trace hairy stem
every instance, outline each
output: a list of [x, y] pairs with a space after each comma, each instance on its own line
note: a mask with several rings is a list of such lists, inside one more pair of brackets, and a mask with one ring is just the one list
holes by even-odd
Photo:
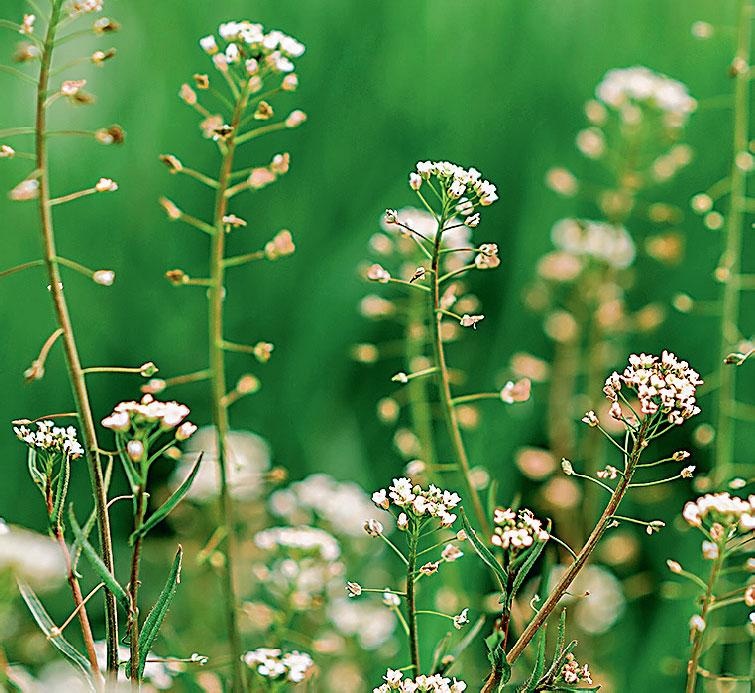
[[[48, 155], [46, 136], [46, 101], [56, 31], [61, 17], [63, 0], [54, 0], [41, 58], [40, 71], [36, 94], [35, 137], [35, 155], [39, 186], [39, 206], [41, 233], [44, 257], [57, 324], [62, 331], [62, 339], [69, 378], [81, 427], [96, 511], [100, 545], [103, 560], [108, 570], [113, 573], [113, 557], [107, 501], [107, 491], [105, 487], [94, 420], [89, 395], [81, 365], [76, 341], [62, 284], [57, 256], [50, 193]], [[106, 624], [107, 628], [107, 668], [113, 677], [117, 671], [118, 663], [118, 625], [115, 596], [105, 589]]]
[[735, 367], [724, 363], [724, 359], [739, 339], [737, 324], [739, 319], [741, 290], [739, 279], [747, 199], [747, 173], [737, 166], [738, 155], [748, 151], [750, 110], [749, 105], [750, 75], [749, 64], [751, 37], [752, 5], [750, 0], [740, 0], [740, 12], [735, 60], [734, 124], [732, 161], [730, 176], [730, 205], [725, 233], [724, 250], [719, 262], [722, 285], [718, 371], [719, 384], [716, 416], [717, 440], [715, 450], [715, 477], [720, 484], [731, 475], [734, 453], [734, 419], [732, 415], [736, 397]]
[[[706, 586], [705, 594], [703, 598], [701, 611], [700, 615], [704, 623], [708, 624], [706, 620], [710, 608], [715, 598], [713, 591], [725, 559], [725, 547], [719, 544], [719, 554], [714, 560]], [[702, 651], [704, 635], [704, 630], [695, 629], [694, 632], [690, 657], [687, 667], [687, 680], [685, 690], [686, 693], [695, 693], [696, 685], [698, 670], [698, 665]]]
[[245, 691], [247, 687], [244, 666], [240, 658], [242, 649], [237, 617], [237, 596], [234, 571], [236, 551], [233, 507], [228, 485], [226, 463], [227, 457], [226, 440], [229, 430], [229, 421], [226, 394], [227, 389], [224, 345], [225, 243], [226, 232], [223, 218], [226, 214], [228, 201], [226, 192], [230, 186], [236, 147], [237, 132], [248, 101], [248, 89], [245, 85], [235, 105], [231, 123], [232, 131], [225, 143], [224, 154], [218, 179], [213, 222], [213, 233], [210, 266], [211, 281], [209, 291], [209, 355], [213, 421], [216, 431], [220, 486], [219, 500], [221, 519], [226, 531], [226, 536], [223, 546], [224, 561], [223, 572], [223, 587], [228, 637], [233, 669], [233, 691]]
[[421, 672], [420, 668], [419, 645], [417, 626], [416, 593], [416, 570], [418, 537], [415, 530], [412, 530], [412, 534], [409, 538], [409, 545], [407, 571], [406, 598], [407, 606], [407, 616], [409, 635], [409, 644], [411, 661], [414, 669], [414, 677], [419, 676]]
[[62, 527], [58, 525], [54, 529], [54, 534], [65, 560], [67, 579], [70, 587], [75, 608], [79, 622], [87, 655], [98, 690], [101, 686], [101, 673], [94, 645], [94, 640], [84, 600], [76, 574], [73, 568], [69, 549], [64, 537]]
[[589, 559], [609, 525], [628, 489], [634, 472], [646, 445], [647, 422], [643, 422], [628, 458], [626, 469], [599, 519], [577, 557], [566, 570], [537, 613], [522, 633], [507, 655], [507, 660], [511, 665], [515, 662], [545, 622], [560, 600], [569, 588]]
[[442, 215], [438, 222], [438, 228], [433, 248], [432, 267], [432, 300], [433, 314], [431, 322], [432, 330], [432, 338], [436, 359], [437, 371], [436, 375], [441, 403], [448, 432], [460, 470], [465, 480], [478, 525], [486, 535], [490, 533], [490, 527], [480, 498], [471, 478], [469, 459], [465, 448], [453, 402], [448, 369], [441, 331], [443, 314], [441, 306], [440, 275], [439, 268], [441, 255], [440, 251], [443, 227], [446, 220]]
[[134, 497], [134, 531], [135, 539], [132, 554], [129, 587], [129, 598], [130, 602], [129, 625], [130, 657], [129, 672], [132, 688], [138, 691], [141, 685], [139, 673], [139, 613], [138, 602], [139, 576], [142, 542], [142, 535], [140, 531], [144, 520], [146, 509], [146, 495], [141, 484], [136, 490]]

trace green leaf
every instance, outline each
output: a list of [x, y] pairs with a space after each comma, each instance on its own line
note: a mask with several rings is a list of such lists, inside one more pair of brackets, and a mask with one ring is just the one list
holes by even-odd
[[82, 553], [86, 557], [105, 586], [117, 599], [127, 612], [129, 609], [129, 598], [126, 592], [107, 568], [99, 555], [84, 534], [76, 519], [71, 504], [68, 514], [69, 522], [75, 537], [81, 548]]
[[463, 508], [460, 508], [460, 514], [464, 528], [475, 551], [482, 560], [491, 570], [498, 582], [502, 593], [506, 595], [506, 586], [508, 579], [507, 574], [503, 568], [498, 562], [492, 553], [478, 537], [475, 531], [472, 527]]
[[[76, 536], [72, 545], [72, 570], [76, 571], [77, 567], [82, 551], [82, 544]], [[84, 537], [88, 538], [92, 531], [96, 522], [96, 508], [94, 508], [90, 514], [82, 530], [81, 535]], [[77, 576], [80, 577], [80, 576], [77, 572]]]
[[168, 515], [180, 502], [188, 492], [194, 480], [198, 473], [202, 459], [203, 453], [200, 454], [190, 473], [177, 489], [171, 495], [142, 525], [138, 530], [132, 533], [128, 542], [132, 545], [137, 537], [145, 535]]
[[546, 642], [546, 624], [543, 624], [538, 633], [536, 656], [534, 668], [529, 678], [522, 688], [523, 693], [532, 693], [537, 690], [537, 687], [544, 672], [545, 666]]
[[34, 483], [44, 493], [46, 482], [45, 476], [38, 469], [36, 465], [37, 453], [34, 448], [29, 448], [27, 456], [27, 464], [29, 473]]
[[52, 513], [50, 518], [53, 523], [60, 525], [63, 523], [63, 509], [68, 490], [70, 475], [70, 461], [67, 456], [64, 456], [61, 466], [61, 470], [58, 479]]
[[19, 579], [18, 584], [20, 593], [36, 622], [47, 637], [48, 641], [64, 655], [81, 671], [91, 690], [95, 690], [91, 674], [91, 667], [86, 657], [75, 648], [61, 633], [53, 634], [57, 632], [56, 626], [32, 588], [25, 582]]
[[[536, 541], [526, 554], [520, 568], [516, 571], [512, 585], [510, 599], [512, 600], [529, 572], [547, 544], [547, 540], [543, 542]], [[551, 524], [549, 520], [546, 530], [550, 533]]]
[[180, 545], [179, 546], [167, 580], [155, 604], [145, 620], [139, 638], [139, 678], [143, 673], [147, 656], [163, 622], [180, 582], [180, 575], [183, 551]]

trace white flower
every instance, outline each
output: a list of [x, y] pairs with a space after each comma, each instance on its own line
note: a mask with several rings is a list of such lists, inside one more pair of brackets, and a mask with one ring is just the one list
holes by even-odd
[[347, 582], [346, 585], [347, 592], [349, 597], [352, 598], [360, 596], [362, 593], [362, 587], [359, 583], [353, 582]]
[[555, 223], [551, 232], [552, 241], [557, 248], [577, 257], [590, 257], [601, 261], [617, 269], [624, 269], [630, 266], [635, 258], [635, 247], [630, 235], [624, 227], [610, 224], [605, 222], [582, 219], [565, 218]]
[[339, 558], [341, 551], [338, 541], [329, 533], [319, 528], [304, 526], [296, 527], [272, 527], [262, 530], [255, 535], [253, 540], [257, 547], [266, 551], [293, 550], [315, 556], [326, 562], [331, 562]]
[[214, 35], [209, 35], [200, 39], [199, 43], [202, 49], [209, 55], [215, 55], [218, 51], [218, 46]]
[[245, 663], [263, 677], [275, 680], [284, 680], [293, 683], [298, 683], [304, 680], [314, 663], [310, 655], [296, 650], [284, 653], [278, 649], [260, 648], [253, 651], [246, 652], [243, 657]]
[[411, 172], [409, 176], [409, 185], [413, 190], [418, 191], [422, 184], [423, 179], [419, 174], [415, 172]]
[[76, 429], [72, 426], [64, 427], [56, 427], [53, 421], [46, 420], [36, 422], [36, 430], [32, 431], [25, 425], [16, 426], [13, 430], [18, 439], [35, 449], [47, 453], [65, 455], [70, 459], [76, 459], [84, 455], [84, 450], [78, 441]]
[[704, 620], [701, 616], [696, 614], [691, 617], [689, 623], [689, 628], [694, 631], [701, 632], [705, 630], [706, 624]]
[[465, 313], [460, 320], [460, 325], [464, 327], [472, 327], [476, 330], [476, 324], [484, 319], [484, 315], [470, 315]]
[[364, 524], [364, 530], [368, 535], [373, 537], [377, 537], [383, 534], [384, 530], [383, 524], [374, 519], [368, 519]]
[[461, 558], [464, 554], [458, 547], [453, 544], [447, 544], [444, 548], [441, 554], [444, 561], [449, 562], [453, 562]]
[[94, 187], [97, 192], [113, 192], [118, 190], [118, 185], [112, 179], [106, 178], [100, 178]]
[[381, 283], [388, 283], [392, 277], [389, 272], [379, 264], [375, 263], [368, 268], [366, 275], [369, 280]]
[[455, 628], [460, 630], [463, 626], [469, 623], [468, 614], [468, 609], [464, 608], [459, 614], [453, 617], [453, 623]]

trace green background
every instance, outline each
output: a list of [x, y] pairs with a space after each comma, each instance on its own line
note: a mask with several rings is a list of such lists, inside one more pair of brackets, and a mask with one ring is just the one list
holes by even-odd
[[[173, 289], [163, 278], [164, 271], [178, 266], [199, 277], [206, 273], [206, 238], [186, 226], [168, 223], [156, 199], [165, 193], [189, 212], [200, 214], [211, 198], [189, 179], [169, 176], [156, 157], [170, 151], [194, 168], [210, 172], [217, 166], [214, 145], [198, 136], [195, 114], [176, 98], [181, 83], [209, 66], [196, 41], [223, 20], [247, 17], [295, 35], [308, 46], [297, 67], [302, 87], [287, 103], [306, 110], [310, 119], [301, 129], [272, 136], [244, 152], [250, 163], [266, 163], [276, 151], [291, 151], [292, 171], [273, 187], [238, 199], [233, 209], [251, 223], [232, 240], [232, 252], [257, 249], [279, 228], [291, 228], [298, 246], [294, 257], [235, 270], [229, 282], [227, 338], [245, 342], [269, 340], [277, 346], [270, 364], [252, 368], [263, 380], [262, 392], [235, 405], [233, 425], [260, 433], [271, 442], [275, 463], [286, 466], [294, 479], [317, 469], [376, 488], [401, 469], [387, 430], [373, 417], [375, 400], [391, 391], [388, 378], [401, 364], [358, 365], [348, 357], [352, 343], [377, 339], [381, 327], [360, 318], [357, 301], [368, 291], [356, 272], [383, 209], [414, 203], [405, 177], [418, 159], [445, 158], [478, 168], [499, 187], [501, 201], [486, 211], [478, 236], [501, 246], [503, 268], [474, 279], [487, 318], [481, 330], [450, 350], [453, 364], [470, 369], [474, 381], [496, 385], [512, 353], [525, 350], [545, 357], [550, 352], [536, 317], [523, 310], [521, 296], [538, 257], [550, 248], [549, 231], [554, 220], [569, 214], [596, 214], [584, 201], [559, 199], [542, 184], [545, 171], [553, 165], [567, 165], [579, 175], [586, 165], [572, 142], [585, 123], [582, 106], [607, 68], [643, 64], [685, 82], [702, 107], [691, 119], [686, 138], [695, 151], [695, 163], [660, 191], [658, 196], [687, 210], [689, 197], [725, 175], [730, 161], [730, 110], [704, 107], [705, 100], [732, 90], [726, 71], [732, 55], [733, 30], [723, 29], [707, 42], [692, 38], [689, 25], [700, 19], [733, 28], [736, 3], [716, 0], [475, 0], [226, 2], [109, 0], [106, 12], [124, 24], [120, 34], [78, 42], [78, 51], [116, 46], [119, 56], [100, 70], [85, 65], [65, 76], [87, 78], [98, 104], [74, 109], [61, 102], [54, 107], [53, 127], [97, 127], [119, 122], [129, 134], [124, 147], [104, 147], [83, 139], [53, 142], [52, 193], [62, 194], [90, 186], [102, 175], [118, 181], [121, 190], [69, 204], [55, 214], [60, 252], [89, 266], [114, 268], [119, 276], [113, 288], [98, 287], [79, 275], [67, 275], [66, 287], [85, 365], [136, 365], [152, 359], [166, 377], [206, 366], [205, 303], [202, 288]], [[27, 386], [21, 375], [53, 328], [51, 308], [43, 274], [30, 271], [4, 280], [0, 286], [0, 422], [70, 408], [70, 397], [60, 349], [53, 350], [44, 379]], [[654, 587], [598, 646], [615, 671], [620, 690], [643, 691], [669, 669], [667, 658], [683, 657], [689, 605], [661, 601]], [[519, 486], [511, 452], [522, 443], [543, 443], [540, 389], [532, 403], [515, 410], [487, 411], [482, 428], [468, 437], [473, 458], [488, 462], [508, 501]], [[720, 238], [689, 213], [681, 226], [689, 253], [679, 267], [651, 266], [639, 283], [646, 299], [665, 301], [678, 290], [705, 297], [716, 296], [711, 274], [720, 249]], [[41, 527], [43, 518], [24, 464], [24, 453], [8, 426], [0, 434], [0, 515], [15, 523]], [[661, 330], [631, 345], [637, 350], [673, 349], [705, 375], [715, 366], [716, 321], [671, 314]], [[38, 256], [39, 246], [35, 205], [14, 203], [0, 196], [0, 269]], [[642, 567], [656, 582], [665, 576], [664, 561], [670, 554], [696, 562], [696, 538], [670, 531], [655, 538]], [[0, 128], [31, 123], [33, 89], [0, 73]], [[98, 416], [121, 399], [138, 395], [138, 376], [101, 376], [90, 380]], [[201, 386], [170, 392], [190, 404], [197, 423], [210, 416]], [[0, 162], [0, 190], [9, 189], [28, 173], [28, 161]], [[679, 486], [658, 515], [670, 523], [691, 491]], [[15, 20], [25, 11], [21, 0], [3, 0], [1, 14]], [[743, 463], [754, 438], [740, 426], [737, 449]], [[5, 30], [0, 36], [0, 55], [9, 56], [17, 38]], [[78, 475], [81, 502], [88, 502], [84, 470]], [[116, 531], [125, 532], [126, 518], [115, 514]], [[244, 369], [245, 359], [231, 356], [233, 368]], [[704, 469], [707, 452], [694, 461]]]

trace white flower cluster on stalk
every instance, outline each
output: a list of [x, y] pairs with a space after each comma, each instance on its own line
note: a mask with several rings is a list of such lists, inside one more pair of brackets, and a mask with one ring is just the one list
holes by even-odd
[[75, 0], [71, 3], [70, 11], [71, 15], [90, 13], [102, 11], [104, 5], [103, 0]]
[[293, 59], [300, 57], [305, 51], [305, 46], [294, 38], [276, 30], [265, 32], [262, 24], [245, 21], [234, 21], [221, 24], [218, 32], [225, 45], [221, 47], [214, 35], [205, 36], [200, 41], [200, 45], [207, 54], [212, 56], [216, 67], [222, 71], [227, 71], [231, 65], [239, 65], [247, 76], [254, 76], [263, 71], [282, 73], [291, 73], [294, 69]]
[[111, 414], [101, 421], [103, 426], [117, 432], [125, 433], [132, 429], [136, 432], [157, 427], [163, 431], [176, 429], [176, 437], [180, 440], [187, 440], [196, 430], [196, 426], [185, 420], [190, 412], [188, 407], [175, 401], [165, 402], [159, 401], [147, 393], [140, 402], [130, 401], [121, 402], [116, 406]]
[[297, 651], [283, 652], [279, 649], [260, 648], [255, 650], [246, 652], [243, 657], [246, 664], [260, 675], [266, 678], [297, 683], [303, 681], [310, 670], [315, 665], [309, 654]]
[[445, 693], [461, 693], [467, 689], [466, 683], [455, 678], [451, 679], [438, 674], [430, 676], [420, 675], [413, 679], [405, 678], [400, 670], [388, 669], [384, 677], [385, 683], [373, 689], [373, 693], [389, 693], [394, 690], [403, 693], [417, 693], [422, 692]]
[[57, 427], [52, 420], [44, 420], [36, 423], [36, 432], [25, 425], [16, 426], [13, 430], [18, 439], [37, 450], [65, 455], [70, 459], [75, 459], [83, 456], [84, 450], [77, 438], [77, 432], [74, 426], [62, 427]]
[[618, 110], [622, 110], [628, 107], [642, 106], [656, 109], [675, 118], [678, 125], [683, 125], [687, 118], [696, 108], [697, 103], [689, 94], [685, 85], [678, 81], [642, 66], [613, 69], [608, 71], [596, 88], [596, 97], [605, 104]]
[[715, 524], [721, 525], [726, 528], [731, 528], [737, 526], [744, 532], [755, 530], [755, 495], [751, 495], [747, 500], [731, 495], [727, 492], [707, 494], [694, 501], [688, 501], [683, 510], [683, 518], [693, 527], [710, 527]]
[[606, 222], [583, 219], [566, 218], [555, 222], [551, 232], [551, 237], [554, 244], [557, 248], [578, 257], [587, 257], [599, 260], [617, 269], [624, 269], [630, 266], [635, 258], [635, 247], [630, 235], [623, 226], [610, 224]]
[[[428, 181], [432, 178], [436, 179], [448, 197], [459, 200], [457, 211], [470, 220], [474, 217], [474, 209], [477, 205], [488, 206], [495, 202], [498, 198], [496, 186], [482, 177], [480, 172], [474, 168], [467, 169], [447, 161], [433, 162], [429, 161], [417, 162], [416, 171], [410, 175], [410, 186], [417, 191], [421, 188], [422, 181]], [[472, 221], [471, 226], [477, 226]]]
[[426, 490], [415, 484], [408, 477], [393, 478], [393, 483], [387, 490], [383, 489], [376, 491], [372, 496], [373, 502], [379, 507], [387, 511], [393, 505], [401, 511], [397, 521], [398, 529], [405, 529], [408, 524], [409, 518], [418, 519], [425, 517], [434, 517], [439, 519], [442, 526], [449, 526], [453, 524], [457, 516], [452, 512], [461, 502], [460, 496], [454, 492], [443, 490], [432, 484]]
[[664, 350], [660, 357], [644, 354], [630, 356], [628, 365], [620, 376], [616, 371], [606, 380], [604, 390], [607, 398], [616, 408], [623, 385], [632, 391], [639, 400], [642, 414], [652, 416], [659, 412], [672, 424], [679, 424], [700, 412], [695, 400], [696, 388], [703, 382], [698, 373], [692, 369], [686, 361], [680, 360], [672, 353]]
[[299, 527], [272, 527], [258, 532], [254, 538], [255, 544], [260, 548], [266, 550], [291, 549], [310, 554], [315, 554], [325, 561], [334, 561], [340, 556], [340, 547], [337, 540], [331, 535], [323, 530], [312, 527], [301, 526]]
[[561, 670], [559, 677], [564, 683], [572, 685], [576, 684], [585, 683], [589, 685], [593, 683], [589, 669], [587, 664], [581, 666], [572, 653], [569, 653]]
[[491, 540], [491, 544], [513, 552], [530, 547], [536, 542], [546, 542], [549, 538], [549, 533], [543, 528], [543, 524], [528, 508], [517, 511], [512, 509], [496, 508], [494, 512], [493, 521], [495, 526]]

